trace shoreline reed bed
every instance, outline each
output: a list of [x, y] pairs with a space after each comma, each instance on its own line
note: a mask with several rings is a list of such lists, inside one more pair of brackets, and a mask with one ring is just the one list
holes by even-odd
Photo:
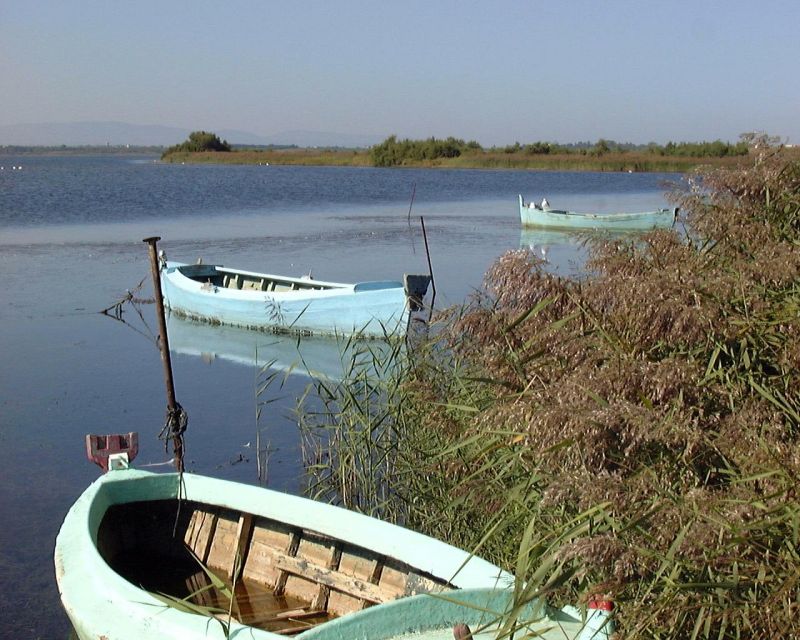
[[331, 166], [371, 166], [368, 154], [362, 151], [346, 150], [289, 149], [264, 151], [256, 150], [235, 150], [223, 153], [210, 151], [200, 152], [177, 152], [171, 153], [162, 158], [161, 162], [174, 163], [266, 165]]
[[[466, 153], [458, 157], [423, 160], [405, 160], [397, 167], [409, 168], [566, 171], [629, 172], [673, 172], [682, 173], [694, 170], [699, 166], [732, 167], [740, 166], [748, 161], [747, 156], [723, 157], [699, 157], [663, 156], [637, 152], [609, 153], [598, 156], [575, 154], [530, 155], [521, 152], [512, 154], [488, 151], [479, 153]], [[329, 166], [374, 167], [368, 150], [281, 149], [277, 150], [233, 150], [228, 152], [172, 152], [162, 158], [161, 162], [174, 163], [266, 165]]]
[[357, 391], [333, 390], [322, 411], [305, 421], [306, 435], [318, 444], [316, 463], [309, 467], [315, 495], [367, 510], [476, 552], [515, 573], [517, 601], [543, 595], [554, 606], [601, 597], [615, 601], [619, 638], [763, 638], [800, 636], [800, 376], [800, 162], [763, 140], [747, 168], [703, 170], [693, 175], [687, 188], [670, 196], [686, 213], [684, 235], [662, 229], [636, 239], [599, 239], [591, 243], [590, 277], [569, 280], [546, 273], [536, 257], [524, 251], [508, 252], [487, 272], [485, 289], [462, 308], [441, 313], [427, 343], [406, 353], [393, 378], [358, 382]]

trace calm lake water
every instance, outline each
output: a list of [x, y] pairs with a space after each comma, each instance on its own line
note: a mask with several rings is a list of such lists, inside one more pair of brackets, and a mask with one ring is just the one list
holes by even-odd
[[[4, 294], [0, 303], [0, 470], [0, 515], [0, 637], [67, 638], [70, 626], [60, 607], [51, 558], [55, 537], [68, 507], [100, 471], [85, 459], [84, 434], [139, 431], [141, 448], [135, 465], [171, 471], [159, 436], [166, 408], [160, 358], [149, 331], [155, 331], [154, 305], [141, 306], [145, 322], [126, 311], [134, 329], [98, 313], [144, 281], [140, 297], [152, 296], [145, 236], [158, 235], [170, 259], [215, 262], [238, 268], [345, 281], [399, 279], [402, 273], [428, 273], [419, 217], [424, 216], [437, 291], [436, 307], [459, 303], [481, 285], [484, 272], [503, 252], [528, 245], [547, 255], [552, 268], [568, 274], [580, 267], [583, 249], [562, 234], [520, 231], [516, 194], [538, 200], [546, 196], [553, 206], [581, 210], [643, 210], [665, 206], [665, 182], [680, 180], [677, 175], [499, 171], [163, 165], [148, 157], [0, 157], [0, 267], [4, 276]], [[270, 409], [256, 423], [256, 342], [260, 359], [285, 369], [298, 359], [295, 341], [170, 321], [176, 396], [189, 415], [186, 449], [188, 470], [249, 483], [258, 483], [254, 448], [257, 429], [270, 443], [268, 485], [294, 493], [302, 487], [301, 451], [293, 410], [310, 379], [295, 370], [269, 387]], [[310, 367], [332, 375], [341, 367], [335, 343], [316, 339], [299, 346]], [[409, 223], [409, 205], [413, 186], [417, 186]]]

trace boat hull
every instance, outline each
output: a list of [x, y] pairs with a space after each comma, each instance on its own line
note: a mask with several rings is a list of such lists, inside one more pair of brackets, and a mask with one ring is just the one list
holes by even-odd
[[[320, 282], [299, 278], [288, 278], [223, 269], [214, 265], [186, 265], [168, 262], [161, 272], [161, 285], [165, 305], [174, 313], [191, 319], [252, 329], [308, 335], [358, 335], [366, 337], [381, 337], [405, 333], [409, 319], [408, 297], [402, 283], [393, 281], [346, 284]], [[265, 291], [252, 287], [222, 284], [229, 281], [231, 274], [247, 274], [238, 282], [250, 283], [282, 281], [301, 288], [297, 290]]]
[[523, 197], [519, 194], [519, 206], [520, 218], [522, 226], [542, 227], [569, 230], [646, 230], [658, 227], [668, 227], [672, 226], [677, 216], [678, 208], [644, 212], [595, 214], [552, 209], [543, 209], [525, 204]]
[[[115, 563], [117, 557], [124, 556], [126, 541], [136, 534], [165, 527], [164, 518], [156, 518], [156, 510], [172, 503], [176, 509], [179, 495], [188, 525], [184, 539], [198, 556], [206, 554], [210, 563], [226, 542], [244, 565], [242, 576], [256, 575], [260, 565], [269, 564], [293, 575], [298, 589], [311, 583], [314, 589], [325, 588], [350, 598], [366, 598], [380, 609], [382, 589], [401, 598], [430, 590], [490, 588], [507, 586], [513, 578], [492, 564], [439, 541], [381, 521], [329, 505], [252, 486], [188, 474], [154, 474], [135, 470], [111, 471], [92, 484], [70, 509], [57, 537], [55, 551], [56, 578], [64, 607], [80, 639], [126, 640], [220, 638], [228, 637], [220, 620], [170, 607], [153, 593], [137, 586], [141, 582], [123, 577]], [[313, 550], [321, 540], [333, 541], [331, 548], [340, 550], [342, 568], [314, 567]], [[303, 532], [293, 559], [265, 546], [280, 531]], [[256, 640], [276, 640], [285, 635], [233, 621], [230, 627], [230, 638], [240, 633]], [[352, 575], [363, 558], [380, 558], [384, 572], [373, 572], [373, 580], [359, 580]], [[203, 510], [188, 513], [199, 504], [220, 515], [219, 523], [207, 526]], [[240, 513], [238, 528], [225, 529], [225, 513]], [[343, 618], [334, 618], [299, 633], [298, 638]], [[250, 535], [242, 535], [243, 522], [250, 522]], [[279, 527], [259, 529], [265, 523], [280, 523]], [[320, 574], [319, 583], [309, 582], [315, 574]], [[124, 530], [117, 536], [108, 535], [114, 529]], [[154, 505], [148, 522], [147, 504]], [[401, 575], [396, 567], [411, 568]], [[312, 555], [301, 558], [303, 548]], [[291, 585], [284, 580], [287, 595]], [[167, 529], [173, 521], [166, 517]], [[229, 557], [228, 566], [236, 565]]]

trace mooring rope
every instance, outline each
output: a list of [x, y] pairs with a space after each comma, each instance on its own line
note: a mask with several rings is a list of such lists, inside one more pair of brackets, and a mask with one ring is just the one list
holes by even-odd
[[112, 315], [116, 318], [122, 320], [123, 307], [126, 303], [141, 304], [155, 304], [155, 298], [140, 298], [134, 294], [140, 291], [147, 277], [146, 275], [135, 288], [126, 290], [126, 294], [118, 301], [99, 312], [106, 315]]
[[167, 408], [165, 423], [158, 438], [165, 441], [165, 450], [169, 441], [175, 438], [181, 438], [188, 425], [188, 415], [180, 404], [176, 401], [174, 409]]
[[[157, 339], [146, 320], [139, 306], [141, 304], [151, 304], [155, 303], [155, 298], [144, 298], [136, 296], [135, 293], [140, 291], [147, 277], [146, 275], [135, 288], [126, 290], [125, 296], [113, 304], [99, 312], [126, 325], [153, 343], [157, 345]], [[124, 316], [125, 306], [128, 302], [138, 316], [147, 332], [141, 330], [126, 320]]]
[[184, 466], [183, 460], [184, 456], [184, 440], [183, 435], [187, 428], [188, 424], [188, 415], [181, 405], [176, 401], [174, 408], [167, 407], [165, 424], [159, 435], [159, 439], [163, 440], [165, 444], [165, 452], [168, 452], [168, 445], [171, 440], [173, 444], [173, 450], [174, 460], [179, 474], [183, 474]]

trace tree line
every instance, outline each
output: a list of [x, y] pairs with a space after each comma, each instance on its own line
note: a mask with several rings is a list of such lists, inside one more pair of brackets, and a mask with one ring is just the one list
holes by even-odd
[[634, 152], [663, 156], [696, 157], [714, 157], [743, 156], [748, 153], [749, 145], [745, 140], [732, 144], [718, 140], [711, 142], [672, 142], [662, 145], [652, 142], [646, 145], [637, 145], [600, 139], [593, 143], [560, 144], [552, 142], [541, 141], [525, 144], [517, 142], [507, 146], [484, 148], [474, 140], [466, 142], [462, 139], [451, 137], [440, 139], [433, 137], [422, 140], [398, 139], [396, 135], [391, 135], [381, 143], [369, 148], [370, 157], [374, 166], [382, 167], [395, 166], [422, 161], [458, 157], [469, 154], [500, 153], [524, 156], [549, 155], [567, 155], [572, 154], [596, 156]]
[[[382, 142], [369, 148], [367, 152], [371, 165], [378, 167], [391, 167], [468, 156], [474, 158], [511, 156], [518, 159], [546, 156], [576, 156], [600, 157], [608, 155], [620, 156], [637, 154], [655, 157], [721, 158], [747, 155], [751, 146], [746, 134], [739, 143], [730, 143], [719, 140], [708, 142], [669, 142], [663, 146], [653, 142], [643, 145], [618, 142], [601, 138], [594, 142], [582, 142], [567, 144], [543, 141], [522, 144], [518, 142], [500, 147], [494, 146], [486, 148], [476, 141], [452, 137], [441, 139], [434, 137], [420, 140], [400, 139], [395, 135], [391, 135]], [[193, 131], [185, 142], [166, 148], [161, 158], [177, 152], [231, 152], [230, 144], [213, 133], [204, 131]]]

